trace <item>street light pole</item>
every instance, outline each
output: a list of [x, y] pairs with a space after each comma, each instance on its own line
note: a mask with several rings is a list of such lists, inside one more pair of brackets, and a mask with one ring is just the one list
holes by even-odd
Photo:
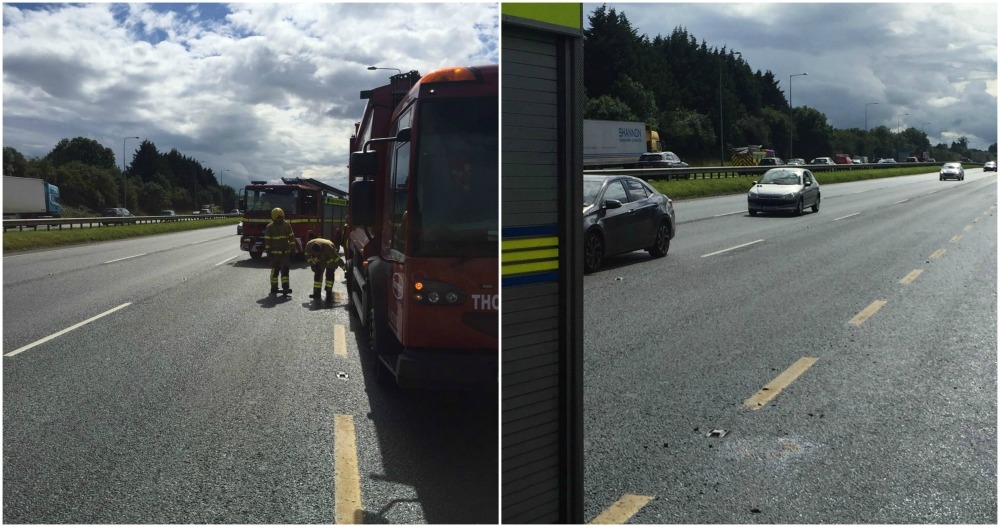
[[900, 125], [900, 120], [901, 116], [907, 116], [910, 114], [906, 113], [902, 113], [904, 114], [898, 114], [897, 117], [897, 135], [899, 134], [901, 130]]
[[402, 72], [401, 70], [397, 68], [393, 68], [377, 67], [373, 65], [367, 68], [367, 69], [372, 71], [377, 70], [394, 70], [401, 74]]
[[139, 139], [139, 136], [132, 136], [123, 138], [123, 158], [122, 163], [123, 185], [123, 198], [122, 207], [127, 209], [127, 192], [125, 172], [125, 167], [126, 143], [127, 139]]
[[868, 106], [873, 105], [877, 105], [879, 102], [869, 102], [871, 103], [866, 103], [865, 108], [865, 155], [870, 154], [869, 149], [868, 121]]
[[[724, 141], [724, 131], [723, 108], [723, 87], [722, 66], [724, 61], [724, 57], [720, 55], [719, 70], [719, 87], [720, 121], [720, 166], [725, 166]], [[742, 56], [741, 52], [735, 52], [732, 54]]]
[[794, 124], [793, 114], [792, 93], [792, 78], [796, 76], [805, 76], [809, 74], [805, 73], [799, 74], [792, 74], [789, 78], [789, 117], [790, 123], [789, 152], [787, 158], [793, 158], [793, 146]]

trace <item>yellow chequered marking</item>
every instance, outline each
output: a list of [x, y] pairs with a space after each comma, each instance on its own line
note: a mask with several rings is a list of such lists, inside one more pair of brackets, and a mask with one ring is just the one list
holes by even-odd
[[501, 261], [505, 264], [509, 263], [522, 262], [531, 260], [554, 259], [558, 258], [558, 249], [548, 249], [521, 251], [504, 253]]
[[502, 240], [502, 248], [504, 252], [508, 251], [528, 249], [543, 247], [558, 247], [558, 238], [554, 236], [550, 237], [529, 238], [508, 240]]

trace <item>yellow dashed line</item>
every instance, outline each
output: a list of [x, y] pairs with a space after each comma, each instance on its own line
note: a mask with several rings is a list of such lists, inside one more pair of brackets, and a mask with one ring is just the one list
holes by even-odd
[[964, 227], [964, 231], [966, 231], [967, 232], [972, 230], [973, 226], [974, 225], [970, 224]]
[[361, 498], [355, 431], [352, 415], [336, 414], [335, 419], [334, 453], [335, 471], [335, 524], [363, 524], [363, 508]]
[[955, 243], [959, 242], [962, 238], [962, 235], [956, 235], [951, 238], [951, 243]]
[[902, 279], [898, 282], [901, 284], [910, 284], [922, 273], [923, 269], [915, 269], [908, 274]]
[[346, 333], [346, 327], [341, 324], [336, 324], [334, 327], [334, 351], [336, 355], [343, 356], [347, 356]]
[[947, 249], [941, 248], [936, 251], [930, 255], [930, 260], [934, 260], [938, 259], [945, 254], [946, 250]]
[[623, 524], [629, 519], [654, 497], [648, 496], [626, 494], [589, 523], [594, 524]]
[[860, 325], [873, 315], [885, 305], [888, 303], [884, 300], [876, 300], [863, 310], [856, 315], [855, 317], [851, 319], [850, 324], [855, 325]]
[[742, 403], [750, 409], [757, 410], [761, 408], [788, 386], [818, 360], [817, 358], [805, 357], [801, 358], [755, 394]]

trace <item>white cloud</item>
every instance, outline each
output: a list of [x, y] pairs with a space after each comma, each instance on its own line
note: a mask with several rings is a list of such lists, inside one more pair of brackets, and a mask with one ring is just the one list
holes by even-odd
[[60, 139], [81, 136], [96, 140], [121, 156], [121, 138], [136, 135], [153, 142], [162, 153], [175, 149], [213, 169], [226, 183], [293, 175], [307, 175], [345, 186], [348, 140], [364, 106], [358, 92], [386, 83], [391, 72], [366, 70], [369, 64], [425, 72], [444, 65], [498, 63], [498, 4], [254, 3], [237, 5], [211, 4], [70, 4], [4, 5], [3, 56], [3, 143], [30, 157], [45, 155]]

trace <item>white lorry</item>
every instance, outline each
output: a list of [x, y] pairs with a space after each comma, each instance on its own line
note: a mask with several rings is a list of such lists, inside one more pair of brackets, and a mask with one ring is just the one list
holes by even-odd
[[643, 122], [611, 121], [600, 120], [583, 120], [583, 159], [585, 168], [613, 167], [632, 168], [643, 153], [661, 151], [658, 133]]
[[3, 176], [3, 219], [23, 219], [49, 217], [61, 217], [62, 209], [59, 199], [59, 188], [40, 179], [8, 176]]

